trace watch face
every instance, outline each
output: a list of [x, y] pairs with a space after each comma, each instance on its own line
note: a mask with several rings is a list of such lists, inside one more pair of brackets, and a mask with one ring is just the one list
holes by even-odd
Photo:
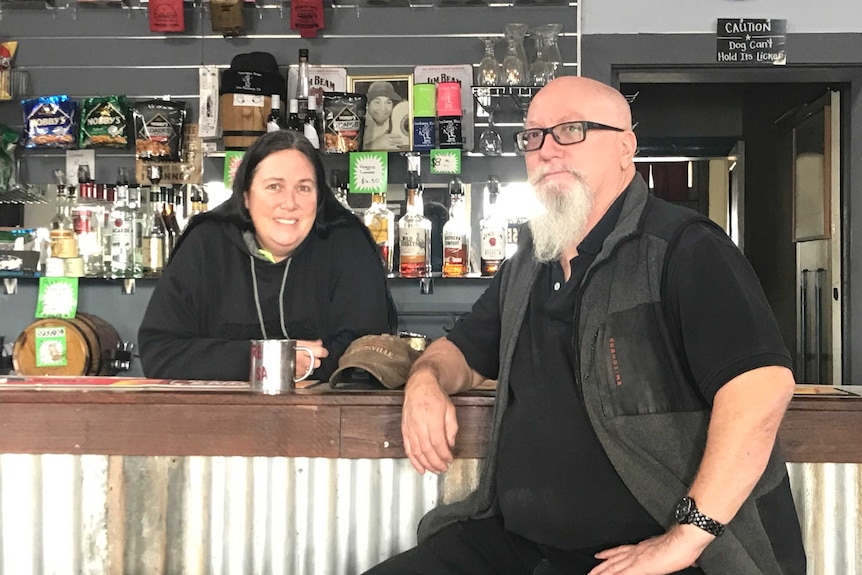
[[679, 502], [676, 508], [675, 513], [676, 522], [680, 523], [684, 522], [689, 516], [694, 506], [693, 500], [689, 497], [683, 497]]

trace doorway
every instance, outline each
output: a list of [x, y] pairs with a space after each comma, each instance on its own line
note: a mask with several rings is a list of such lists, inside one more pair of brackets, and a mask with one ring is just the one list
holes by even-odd
[[[840, 97], [847, 85], [812, 82], [798, 83], [744, 83], [710, 82], [707, 72], [701, 82], [666, 82], [662, 75], [640, 71], [629, 76], [637, 81], [626, 82], [627, 73], [620, 73], [620, 89], [625, 95], [638, 94], [631, 104], [639, 145], [638, 162], [677, 159], [702, 167], [700, 190], [706, 189], [709, 197], [696, 203], [700, 210], [723, 226], [744, 252], [759, 277], [793, 359], [798, 383], [842, 384], [842, 312], [844, 288], [841, 284], [841, 128]], [[815, 204], [805, 203], [819, 191], [825, 213], [813, 216], [816, 222], [829, 221], [807, 236], [796, 233]], [[799, 197], [796, 176], [816, 180], [817, 152], [822, 153], [822, 186]], [[714, 197], [716, 187], [725, 189], [726, 201], [717, 209]], [[795, 152], [808, 153], [797, 163]], [[811, 142], [820, 142], [819, 149], [812, 149]]]

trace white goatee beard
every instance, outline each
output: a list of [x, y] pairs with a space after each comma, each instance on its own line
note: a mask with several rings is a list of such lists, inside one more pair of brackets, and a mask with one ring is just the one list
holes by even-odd
[[536, 196], [543, 205], [546, 211], [530, 220], [529, 224], [533, 237], [533, 255], [541, 262], [550, 262], [558, 260], [565, 248], [575, 245], [583, 239], [587, 220], [594, 206], [594, 194], [580, 175], [575, 170], [570, 170], [575, 177], [571, 183], [565, 183], [554, 180], [550, 181], [542, 181], [546, 170], [539, 169], [529, 177], [534, 186]]

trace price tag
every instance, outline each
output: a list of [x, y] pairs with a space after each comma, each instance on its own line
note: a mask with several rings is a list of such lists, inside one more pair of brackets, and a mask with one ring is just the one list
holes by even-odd
[[363, 194], [386, 193], [388, 181], [388, 153], [382, 152], [351, 152], [349, 159], [349, 180], [350, 192]]
[[59, 326], [57, 327], [39, 327], [35, 328], [35, 358], [37, 367], [42, 367], [67, 366], [67, 358], [66, 327]]
[[245, 153], [244, 151], [225, 151], [224, 168], [223, 182], [226, 189], [231, 191], [236, 173]]
[[432, 149], [430, 152], [430, 173], [435, 174], [461, 174], [461, 150], [457, 149]]
[[35, 318], [57, 317], [70, 319], [75, 317], [78, 303], [78, 277], [40, 277]]

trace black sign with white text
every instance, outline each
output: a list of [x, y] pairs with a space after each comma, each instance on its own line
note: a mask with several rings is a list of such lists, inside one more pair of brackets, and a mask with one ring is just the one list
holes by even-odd
[[717, 62], [748, 65], [762, 65], [767, 64], [782, 65], [786, 63], [785, 45], [786, 41], [786, 19], [717, 19]]

